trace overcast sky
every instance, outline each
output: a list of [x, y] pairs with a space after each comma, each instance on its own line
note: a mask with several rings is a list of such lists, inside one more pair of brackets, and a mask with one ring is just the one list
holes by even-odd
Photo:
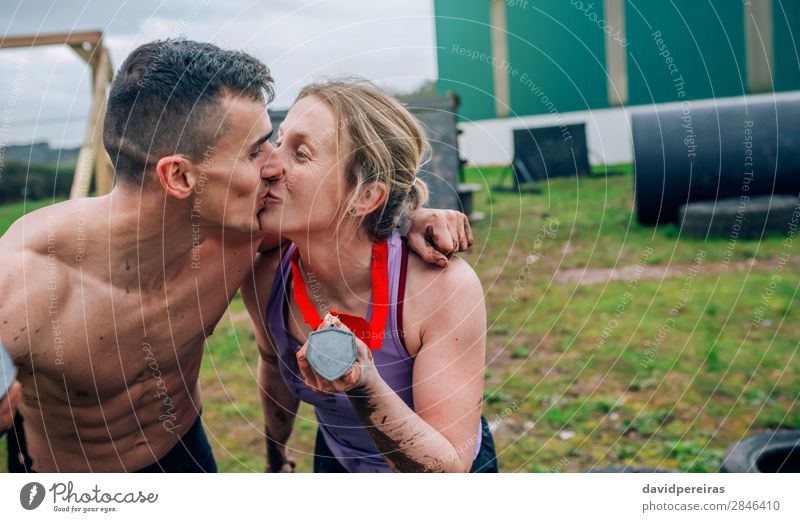
[[[213, 0], [128, 0], [117, 2], [94, 0], [1, 0], [0, 5], [0, 30], [4, 37], [42, 33], [79, 31], [103, 29], [114, 68], [119, 66], [130, 51], [145, 42], [170, 36], [184, 36], [250, 52], [270, 66], [276, 81], [277, 97], [273, 107], [286, 107], [304, 84], [319, 78], [345, 74], [364, 76], [395, 92], [407, 92], [436, 77], [436, 58], [432, 0]], [[46, 140], [55, 146], [75, 146], [81, 143], [90, 104], [90, 69], [65, 45], [0, 51], [0, 145]]]

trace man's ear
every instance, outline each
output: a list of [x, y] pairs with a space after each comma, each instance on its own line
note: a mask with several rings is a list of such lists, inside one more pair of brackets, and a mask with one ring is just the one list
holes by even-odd
[[359, 198], [354, 207], [355, 211], [350, 210], [355, 216], [367, 215], [383, 205], [388, 197], [388, 189], [385, 183], [374, 182], [369, 184], [363, 189]]
[[177, 199], [185, 199], [191, 196], [197, 180], [193, 168], [192, 162], [186, 157], [179, 155], [164, 156], [156, 163], [156, 175], [163, 189], [171, 196]]

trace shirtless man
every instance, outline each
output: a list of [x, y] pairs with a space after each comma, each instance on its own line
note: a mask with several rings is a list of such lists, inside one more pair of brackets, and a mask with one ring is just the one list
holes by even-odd
[[[205, 342], [251, 269], [256, 253], [280, 242], [260, 229], [258, 215], [271, 200], [268, 183], [283, 176], [283, 168], [268, 139], [273, 130], [265, 107], [272, 97], [272, 80], [268, 68], [250, 55], [192, 41], [170, 40], [142, 45], [128, 57], [115, 78], [108, 101], [103, 143], [115, 164], [117, 185], [108, 196], [68, 201], [40, 209], [19, 219], [0, 240], [3, 261], [0, 271], [0, 340], [16, 364], [23, 397], [19, 406], [33, 472], [216, 471], [216, 466], [199, 417], [201, 406], [198, 377]], [[408, 241], [430, 262], [447, 263], [426, 241], [433, 234], [440, 252], [458, 251], [471, 241], [465, 218], [457, 212], [427, 211], [415, 215]], [[0, 403], [0, 432], [7, 429], [20, 388], [17, 384]]]

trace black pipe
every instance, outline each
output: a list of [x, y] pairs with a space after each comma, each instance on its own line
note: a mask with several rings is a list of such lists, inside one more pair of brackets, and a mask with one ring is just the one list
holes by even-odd
[[800, 100], [762, 100], [734, 103], [720, 99], [716, 105], [697, 106], [685, 101], [680, 107], [635, 114], [631, 117], [634, 154], [634, 180], [635, 202], [639, 222], [647, 226], [677, 221], [679, 206], [688, 202], [736, 197], [775, 194], [800, 194]]

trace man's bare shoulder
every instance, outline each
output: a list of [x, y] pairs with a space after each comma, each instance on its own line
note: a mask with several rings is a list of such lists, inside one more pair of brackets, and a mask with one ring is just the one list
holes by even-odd
[[77, 247], [79, 237], [89, 229], [94, 228], [107, 217], [107, 198], [87, 198], [56, 203], [33, 211], [19, 218], [11, 226], [0, 238], [0, 244], [5, 252], [14, 252], [21, 253], [25, 251], [46, 254], [57, 243], [60, 250], [59, 257], [71, 252], [65, 252], [71, 245]]
[[0, 249], [4, 254], [0, 269], [0, 287], [6, 303], [23, 300], [28, 303], [37, 301], [39, 297], [48, 295], [47, 286], [64, 282], [74, 265], [78, 262], [87, 240], [101, 218], [103, 203], [102, 198], [92, 198], [84, 200], [72, 200], [58, 203], [33, 211], [18, 219], [0, 238]]

